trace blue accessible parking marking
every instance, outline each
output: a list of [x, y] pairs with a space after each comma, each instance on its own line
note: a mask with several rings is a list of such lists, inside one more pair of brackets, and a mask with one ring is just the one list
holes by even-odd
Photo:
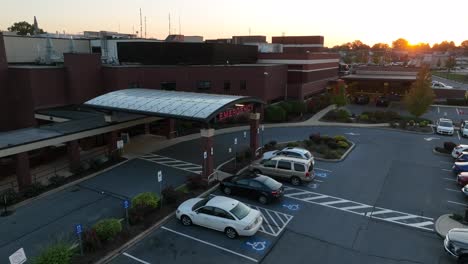
[[258, 252], [262, 252], [266, 249], [267, 249], [270, 244], [271, 243], [267, 240], [263, 238], [252, 237], [252, 238], [246, 241], [244, 245], [246, 248], [252, 251]]
[[299, 210], [299, 204], [283, 204], [283, 208], [284, 207], [290, 210], [295, 211]]
[[315, 176], [322, 178], [325, 178], [329, 175], [325, 172], [320, 172], [322, 171], [318, 172], [315, 172]]

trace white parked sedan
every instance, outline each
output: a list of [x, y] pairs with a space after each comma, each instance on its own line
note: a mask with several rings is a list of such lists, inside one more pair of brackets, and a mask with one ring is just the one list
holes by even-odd
[[462, 192], [467, 196], [468, 196], [468, 185], [466, 185], [462, 188]]
[[451, 154], [453, 158], [458, 158], [463, 152], [468, 151], [468, 145], [464, 144], [459, 144], [461, 145], [457, 145], [453, 150]]
[[193, 198], [186, 201], [179, 206], [176, 212], [176, 217], [181, 221], [183, 225], [188, 226], [194, 224], [220, 231], [222, 231], [231, 239], [236, 238], [238, 235], [243, 236], [252, 236], [257, 232], [262, 224], [263, 220], [261, 213], [257, 210], [251, 208], [243, 203], [231, 198], [220, 196], [214, 196], [216, 197], [200, 198]]

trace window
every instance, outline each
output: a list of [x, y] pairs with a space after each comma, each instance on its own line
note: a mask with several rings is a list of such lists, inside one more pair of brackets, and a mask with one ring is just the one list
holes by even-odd
[[275, 168], [276, 166], [276, 161], [270, 160], [266, 160], [268, 161], [265, 161], [264, 165], [263, 163], [264, 167], [266, 167]]
[[305, 168], [303, 164], [294, 163], [294, 170], [300, 172], [305, 172]]
[[192, 208], [192, 211], [194, 211], [199, 208], [205, 205], [206, 205], [206, 204], [211, 198], [212, 197], [207, 197], [209, 198], [206, 198], [202, 200], [201, 200], [195, 204]]
[[237, 184], [244, 185], [248, 185], [249, 184], [249, 180], [245, 179], [241, 179], [237, 181]]
[[247, 84], [246, 80], [241, 80], [240, 83], [240, 90], [246, 90], [247, 86]]
[[213, 208], [214, 207], [209, 206], [205, 206], [207, 207], [203, 207], [201, 208], [196, 212], [205, 214], [210, 215], [214, 215]]
[[265, 178], [264, 182], [263, 180], [263, 184], [264, 184], [269, 188], [273, 190], [275, 190], [279, 189], [282, 185], [282, 184], [270, 178], [266, 177]]
[[229, 91], [231, 86], [231, 85], [230, 81], [224, 81], [224, 89], [225, 91]]
[[167, 90], [172, 91], [176, 90], [176, 82], [174, 81], [170, 82], [161, 82], [160, 85], [160, 89], [163, 90]]
[[287, 170], [291, 170], [291, 162], [287, 161], [279, 161], [278, 164], [278, 168], [281, 169]]
[[211, 81], [197, 81], [196, 84], [196, 89], [201, 90], [210, 90], [211, 88]]
[[230, 211], [230, 212], [240, 220], [244, 218], [249, 214], [251, 209], [246, 205], [240, 202]]
[[215, 216], [228, 219], [235, 220], [232, 216], [233, 215], [231, 215], [225, 211], [219, 208], [214, 208], [214, 216]]
[[263, 188], [263, 185], [260, 183], [254, 180], [253, 180], [249, 182], [249, 185], [250, 187], [259, 189]]
[[284, 154], [285, 155], [291, 157], [297, 158], [301, 158], [303, 157], [299, 154], [294, 152], [285, 151]]

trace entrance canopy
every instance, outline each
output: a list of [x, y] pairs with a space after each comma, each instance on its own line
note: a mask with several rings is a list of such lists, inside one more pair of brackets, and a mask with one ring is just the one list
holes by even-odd
[[217, 114], [222, 112], [230, 108], [242, 107], [246, 104], [263, 104], [262, 100], [253, 97], [211, 94], [186, 92], [145, 89], [127, 89], [111, 92], [92, 99], [83, 104], [95, 108], [120, 111], [155, 116], [204, 122], [208, 123], [215, 118]]

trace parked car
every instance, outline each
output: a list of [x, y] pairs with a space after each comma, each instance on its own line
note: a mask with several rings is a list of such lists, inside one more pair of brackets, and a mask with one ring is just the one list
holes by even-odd
[[267, 160], [261, 159], [256, 161], [250, 165], [250, 170], [254, 172], [254, 173], [267, 175], [281, 180], [286, 180], [290, 181], [294, 185], [299, 185], [305, 182], [312, 182], [315, 176], [313, 169], [314, 166], [312, 160], [307, 160], [289, 157], [278, 156]]
[[456, 158], [455, 162], [468, 162], [468, 152], [463, 152]]
[[468, 151], [468, 145], [463, 144], [459, 144], [461, 145], [458, 145], [453, 149], [451, 154], [454, 159], [455, 157], [455, 159], [459, 157], [459, 155], [466, 151]]
[[468, 196], [468, 185], [466, 185], [462, 188], [462, 192], [466, 195], [464, 196]]
[[220, 184], [220, 188], [224, 194], [229, 195], [239, 195], [244, 196], [258, 200], [260, 203], [265, 204], [272, 201], [276, 200], [282, 197], [284, 192], [284, 188], [282, 184], [271, 178], [267, 176], [253, 173], [253, 172], [248, 171], [241, 175], [237, 175], [225, 178]]
[[357, 104], [365, 105], [369, 103], [370, 99], [369, 96], [365, 95], [359, 95], [354, 98], [354, 102]]
[[389, 99], [387, 97], [383, 96], [379, 96], [376, 100], [376, 106], [388, 107], [389, 103]]
[[285, 149], [265, 152], [262, 157], [262, 159], [271, 159], [272, 157], [281, 156], [291, 157], [296, 158], [308, 160], [312, 160], [313, 165], [314, 163], [314, 158], [312, 154], [307, 150], [302, 148], [294, 147], [286, 147]]
[[[464, 171], [460, 172], [457, 176], [457, 183], [462, 186], [466, 186], [468, 183], [468, 172]], [[468, 164], [467, 165], [468, 167]]]
[[432, 81], [431, 86], [432, 88], [447, 89], [451, 89], [454, 87], [445, 84], [441, 82], [437, 81]]
[[457, 175], [462, 172], [468, 172], [468, 162], [455, 162], [453, 166], [452, 167], [452, 171]]
[[462, 138], [463, 137], [468, 137], [468, 121], [463, 121], [460, 126], [460, 130]]
[[183, 225], [188, 226], [193, 224], [202, 226], [224, 232], [228, 238], [234, 239], [238, 236], [252, 236], [257, 232], [262, 224], [263, 220], [261, 213], [257, 210], [251, 208], [243, 203], [231, 198], [220, 196], [214, 196], [216, 197], [200, 198], [192, 198], [182, 203], [178, 208], [176, 212], [176, 217], [181, 221]]
[[454, 128], [452, 120], [444, 118], [440, 118], [437, 123], [436, 130], [437, 133], [439, 134], [446, 135], [450, 135], [450, 136], [454, 134]]
[[444, 243], [444, 247], [447, 252], [451, 255], [458, 259], [458, 263], [468, 264], [468, 229], [462, 228], [454, 228], [449, 230], [445, 238]]

